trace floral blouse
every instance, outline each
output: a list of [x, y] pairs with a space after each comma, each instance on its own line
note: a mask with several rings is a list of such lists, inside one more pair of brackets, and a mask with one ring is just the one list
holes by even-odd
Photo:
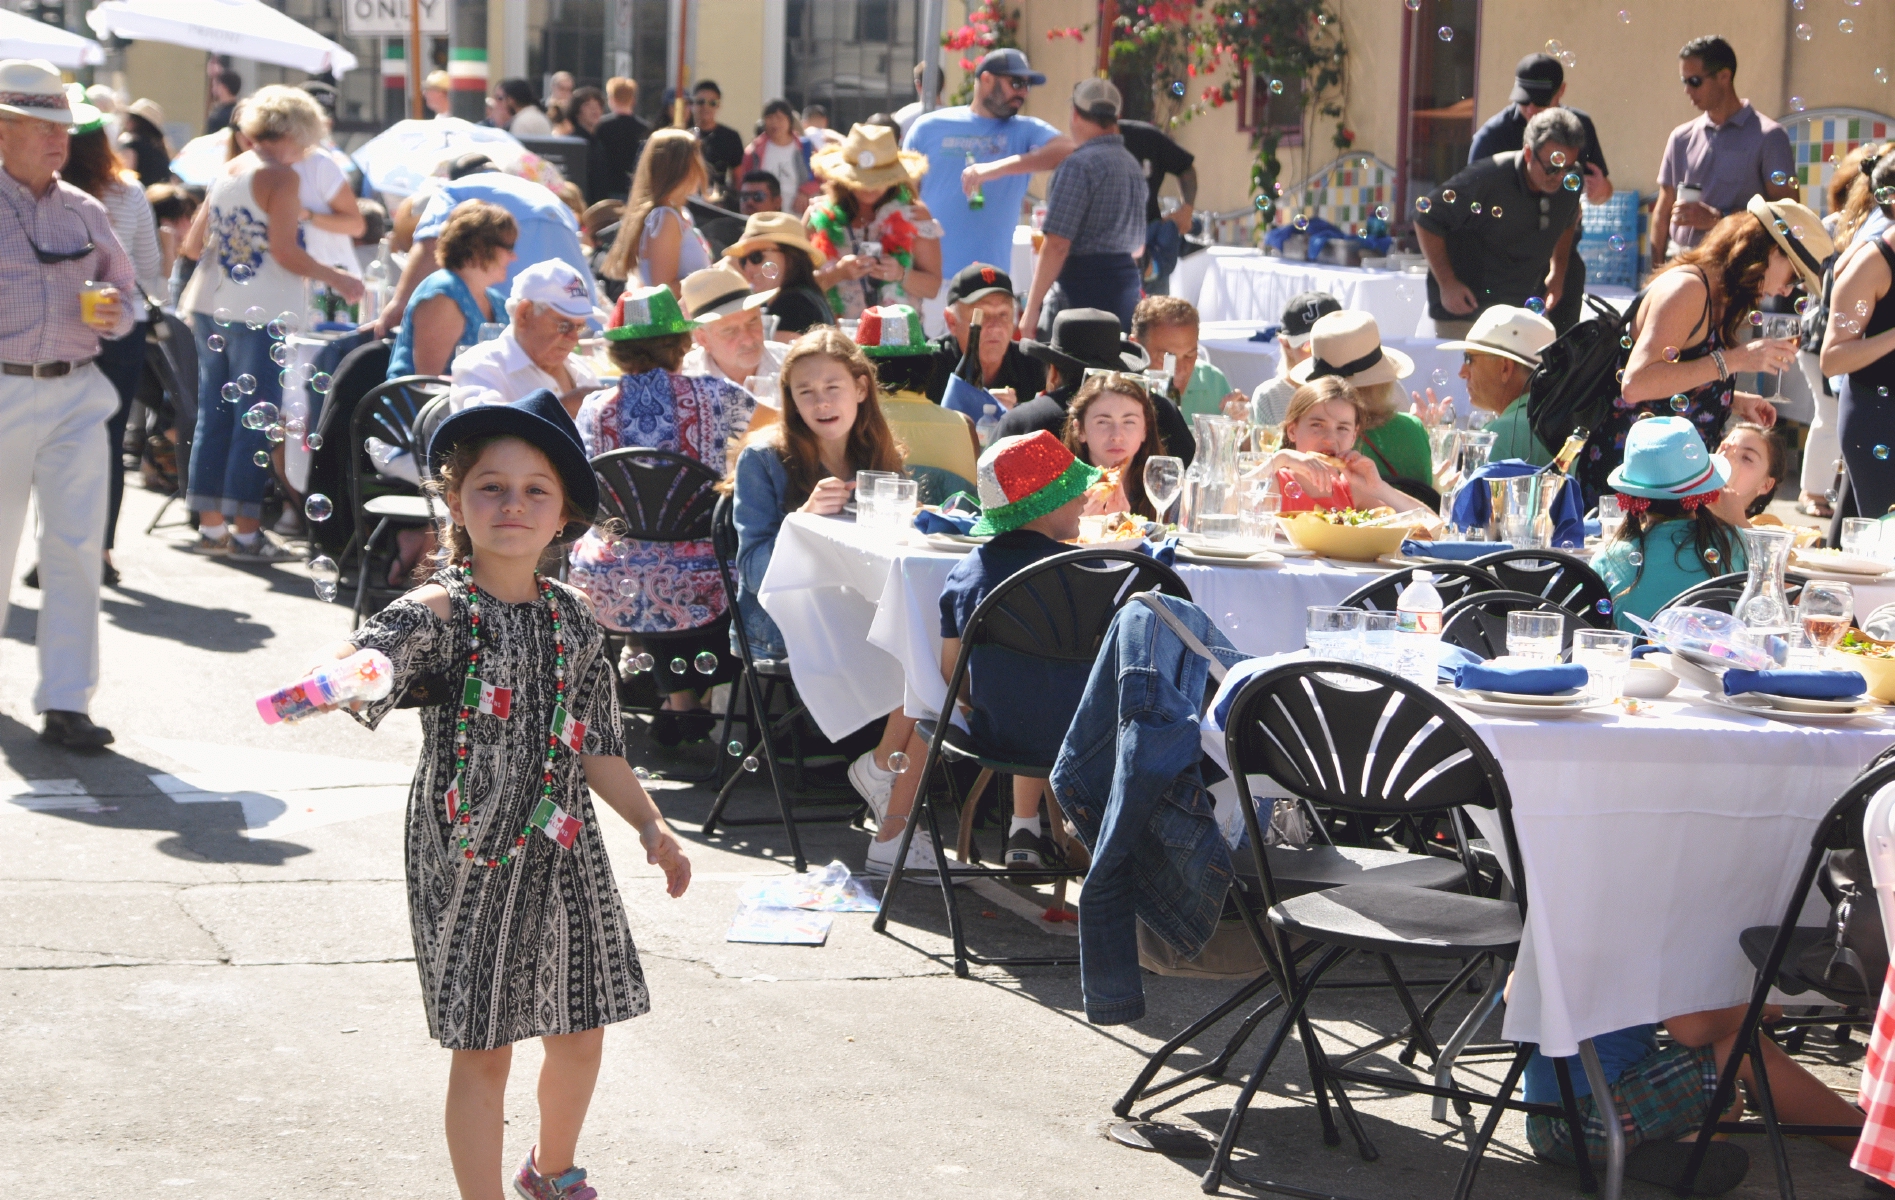
[[[831, 264], [844, 255], [859, 253], [863, 242], [879, 242], [883, 255], [911, 268], [914, 248], [917, 238], [940, 239], [941, 227], [904, 187], [883, 201], [865, 229], [852, 226], [833, 198], [825, 196], [811, 203], [805, 219], [812, 242]], [[868, 307], [900, 302], [900, 281], [882, 281], [867, 275], [860, 279], [840, 281], [825, 292], [833, 312], [841, 319], [856, 319]]]
[[[728, 607], [710, 541], [660, 543], [606, 538], [595, 526], [578, 540], [570, 552], [570, 582], [586, 594], [601, 624], [613, 631], [655, 633], [690, 631], [716, 620]], [[576, 421], [589, 458], [628, 446], [682, 453], [725, 475], [727, 443], [746, 432], [756, 403], [743, 389], [722, 379], [654, 370], [622, 377], [617, 388], [593, 394], [583, 404]]]

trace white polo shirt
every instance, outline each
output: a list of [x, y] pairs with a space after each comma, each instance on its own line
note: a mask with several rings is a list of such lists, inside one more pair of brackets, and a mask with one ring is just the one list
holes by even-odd
[[[474, 405], [511, 403], [541, 388], [549, 389], [557, 396], [566, 391], [556, 379], [529, 359], [514, 337], [514, 329], [510, 326], [497, 338], [471, 347], [455, 358], [451, 370], [450, 411], [457, 412]], [[576, 354], [569, 354], [565, 366], [575, 386], [594, 390], [601, 386], [598, 377], [585, 360]]]

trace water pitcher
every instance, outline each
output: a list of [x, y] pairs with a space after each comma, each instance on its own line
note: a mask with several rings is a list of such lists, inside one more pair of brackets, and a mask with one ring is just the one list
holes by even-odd
[[1738, 530], [1744, 542], [1748, 573], [1746, 586], [1734, 610], [1735, 615], [1751, 628], [1783, 627], [1793, 624], [1793, 614], [1785, 591], [1785, 574], [1789, 554], [1795, 542], [1795, 534], [1784, 528], [1754, 527]]

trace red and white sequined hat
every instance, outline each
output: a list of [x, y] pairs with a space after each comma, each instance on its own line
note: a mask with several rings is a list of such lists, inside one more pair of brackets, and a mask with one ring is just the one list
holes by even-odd
[[1100, 477], [1103, 472], [1076, 459], [1069, 449], [1049, 432], [1042, 430], [1029, 434], [1006, 437], [995, 442], [980, 457], [977, 473], [982, 513], [970, 532], [977, 537], [1010, 531], [1055, 510], [1079, 496]]

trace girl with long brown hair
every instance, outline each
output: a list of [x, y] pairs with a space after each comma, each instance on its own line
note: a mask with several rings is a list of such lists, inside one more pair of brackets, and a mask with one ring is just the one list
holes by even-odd
[[620, 222], [619, 231], [601, 269], [608, 280], [630, 281], [635, 266], [646, 286], [666, 285], [678, 295], [683, 277], [711, 266], [710, 248], [696, 229], [685, 206], [686, 200], [704, 186], [709, 177], [695, 137], [687, 130], [667, 129], [654, 132], [646, 143], [634, 176], [629, 200]]
[[1117, 487], [1101, 496], [1088, 496], [1087, 514], [1130, 511], [1152, 520], [1158, 515], [1145, 491], [1143, 481], [1145, 462], [1153, 455], [1167, 452], [1158, 428], [1155, 406], [1142, 379], [1128, 373], [1102, 372], [1088, 374], [1069, 406], [1063, 433], [1064, 444], [1083, 462], [1116, 473]]

